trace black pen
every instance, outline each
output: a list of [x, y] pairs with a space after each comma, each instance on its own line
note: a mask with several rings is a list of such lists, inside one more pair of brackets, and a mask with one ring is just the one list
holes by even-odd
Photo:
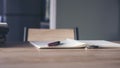
[[60, 41], [56, 41], [54, 42], [48, 43], [48, 46], [56, 46], [60, 45]]

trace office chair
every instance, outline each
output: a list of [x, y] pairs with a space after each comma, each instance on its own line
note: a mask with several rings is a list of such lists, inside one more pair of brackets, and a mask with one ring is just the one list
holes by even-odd
[[24, 37], [24, 42], [27, 41], [59, 41], [64, 40], [68, 38], [73, 39], [77, 39], [78, 41], [78, 29], [77, 28], [73, 29], [47, 29], [33, 28], [25, 28], [25, 29], [24, 33], [25, 31]]

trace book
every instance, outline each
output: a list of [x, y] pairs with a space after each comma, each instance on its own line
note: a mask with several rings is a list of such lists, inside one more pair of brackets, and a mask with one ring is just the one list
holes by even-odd
[[53, 43], [53, 45], [56, 41], [43, 42], [37, 41], [30, 41], [31, 44], [38, 48], [82, 48], [86, 46], [88, 44], [84, 43], [71, 39], [67, 39], [59, 42], [61, 43], [58, 45], [49, 46], [49, 44]]
[[120, 43], [117, 43], [105, 40], [80, 40], [80, 42], [87, 43], [89, 47], [90, 46], [93, 45], [98, 46], [102, 48], [113, 48], [118, 47], [116, 48], [120, 47]]
[[114, 48], [118, 47], [116, 48], [120, 47], [120, 44], [118, 43], [116, 43], [104, 40], [79, 40], [69, 39], [65, 39], [67, 40], [60, 41], [60, 44], [49, 46], [49, 44], [51, 44], [52, 42], [52, 44], [56, 42], [56, 41], [43, 42], [37, 41], [30, 41], [30, 43], [36, 47], [41, 49], [44, 48], [91, 48], [89, 49], [94, 48]]

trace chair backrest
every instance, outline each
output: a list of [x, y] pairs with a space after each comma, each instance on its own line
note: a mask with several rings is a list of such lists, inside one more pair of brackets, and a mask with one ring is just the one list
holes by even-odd
[[27, 35], [28, 33], [27, 40], [28, 41], [58, 41], [65, 40], [67, 38], [74, 39], [75, 38], [74, 35], [75, 37], [74, 33], [74, 29], [44, 29], [34, 28], [30, 28], [29, 27], [28, 31]]

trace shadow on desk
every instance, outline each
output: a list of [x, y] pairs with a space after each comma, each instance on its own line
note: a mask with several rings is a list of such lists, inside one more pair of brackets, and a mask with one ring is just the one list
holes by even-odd
[[25, 43], [21, 42], [18, 43], [14, 42], [15, 43], [7, 43], [0, 45], [0, 48], [15, 48], [13, 47], [17, 48], [16, 47], [22, 48], [31, 47], [35, 47], [28, 42], [23, 42]]

